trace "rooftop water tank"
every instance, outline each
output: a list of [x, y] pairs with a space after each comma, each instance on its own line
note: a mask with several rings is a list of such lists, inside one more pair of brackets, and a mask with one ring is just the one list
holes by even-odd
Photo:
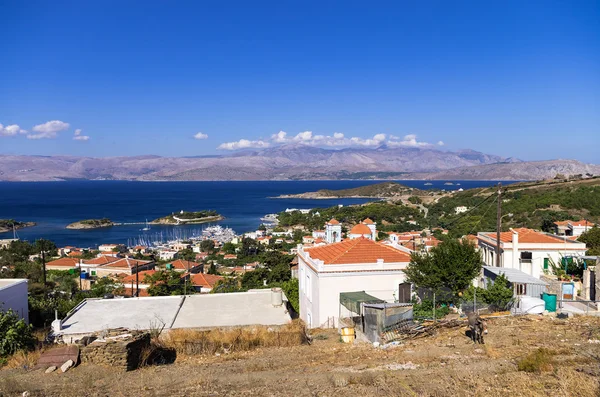
[[283, 302], [283, 298], [282, 289], [277, 287], [271, 289], [271, 302], [274, 307], [277, 307], [282, 306]]

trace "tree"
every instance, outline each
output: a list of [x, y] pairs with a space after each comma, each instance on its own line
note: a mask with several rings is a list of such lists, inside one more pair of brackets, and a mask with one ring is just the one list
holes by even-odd
[[217, 275], [218, 273], [217, 268], [214, 262], [212, 262], [209, 267], [207, 273], [208, 274]]
[[230, 242], [228, 242], [223, 245], [222, 250], [224, 252], [227, 254], [235, 254], [236, 252], [236, 245]]
[[263, 224], [259, 225], [259, 226], [257, 230], [265, 232], [267, 229], [266, 225]]
[[91, 297], [102, 297], [108, 294], [120, 294], [123, 290], [123, 284], [116, 281], [108, 277], [103, 277], [96, 280], [91, 286], [90, 293]]
[[588, 255], [600, 255], [600, 228], [596, 226], [581, 234], [577, 241], [584, 242], [586, 245]]
[[460, 241], [453, 239], [441, 242], [437, 247], [433, 247], [430, 252], [423, 254], [414, 252], [411, 256], [411, 260], [405, 271], [408, 281], [419, 287], [428, 289], [434, 292], [438, 292], [445, 288], [449, 289], [456, 299], [459, 293], [468, 288], [474, 278], [477, 277], [483, 265], [481, 256], [474, 245], [465, 240]]
[[208, 240], [203, 240], [200, 244], [200, 248], [202, 252], [212, 253], [213, 252], [215, 248], [215, 244], [213, 240], [206, 239]]
[[146, 275], [144, 282], [149, 284], [147, 291], [150, 296], [159, 296], [180, 295], [184, 295], [184, 281], [181, 277], [181, 274], [173, 270], [167, 271], [161, 271], [156, 272], [151, 275]]
[[0, 311], [0, 357], [5, 357], [15, 353], [19, 350], [29, 349], [33, 347], [35, 342], [31, 325], [27, 325], [25, 321], [17, 316], [18, 315], [11, 310], [4, 312]]

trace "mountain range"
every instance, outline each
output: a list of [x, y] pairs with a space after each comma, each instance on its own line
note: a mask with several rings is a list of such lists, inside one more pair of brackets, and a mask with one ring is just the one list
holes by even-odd
[[335, 150], [299, 145], [284, 145], [265, 149], [240, 151], [222, 155], [183, 157], [140, 156], [99, 158], [71, 156], [46, 156], [0, 155], [0, 181], [53, 181], [79, 179], [96, 180], [100, 179], [153, 181], [164, 180], [180, 181], [189, 180], [289, 180], [312, 179], [449, 179], [532, 180], [552, 178], [557, 175], [600, 174], [600, 165], [585, 164], [574, 160], [553, 160], [532, 162], [486, 154], [474, 150], [444, 151], [431, 148], [397, 147], [381, 146], [377, 148], [348, 148]]

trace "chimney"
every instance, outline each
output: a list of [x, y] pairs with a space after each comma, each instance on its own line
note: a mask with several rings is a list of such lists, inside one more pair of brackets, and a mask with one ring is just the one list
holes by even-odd
[[[519, 235], [517, 231], [511, 228], [510, 230], [512, 233], [512, 266], [513, 268], [517, 268], [522, 271], [521, 267], [519, 251]], [[503, 263], [503, 267], [507, 267], [504, 265]]]

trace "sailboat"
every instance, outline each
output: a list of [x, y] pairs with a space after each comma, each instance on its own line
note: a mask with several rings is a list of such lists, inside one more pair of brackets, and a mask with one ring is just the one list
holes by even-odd
[[150, 229], [147, 219], [146, 220], [146, 226], [140, 230], [145, 231], [151, 230]]

